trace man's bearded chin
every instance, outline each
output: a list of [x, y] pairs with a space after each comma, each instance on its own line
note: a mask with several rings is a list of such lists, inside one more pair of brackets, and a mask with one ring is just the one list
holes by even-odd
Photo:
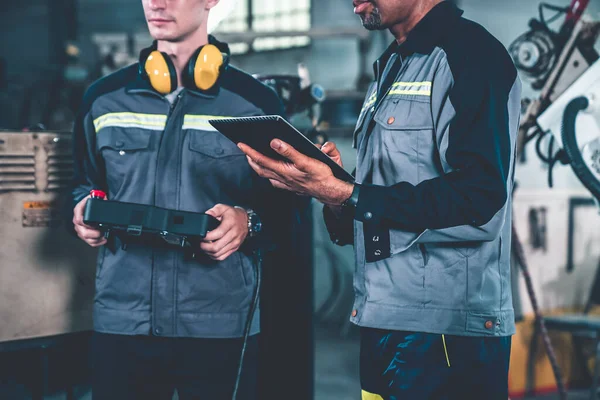
[[363, 27], [368, 30], [374, 31], [375, 30], [380, 30], [384, 29], [382, 22], [381, 15], [378, 8], [373, 8], [373, 11], [361, 18], [362, 20]]

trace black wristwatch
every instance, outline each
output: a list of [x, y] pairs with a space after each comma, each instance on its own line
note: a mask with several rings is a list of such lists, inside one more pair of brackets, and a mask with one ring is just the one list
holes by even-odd
[[356, 207], [358, 203], [360, 188], [359, 184], [354, 184], [354, 187], [351, 196], [344, 201], [341, 205], [342, 213], [344, 215], [354, 215]]

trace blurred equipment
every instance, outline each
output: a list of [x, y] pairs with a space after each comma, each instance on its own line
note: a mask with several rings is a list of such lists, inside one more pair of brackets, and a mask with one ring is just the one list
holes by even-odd
[[221, 22], [229, 16], [236, 6], [237, 0], [220, 0], [218, 4], [210, 10], [207, 29], [209, 34], [215, 31], [218, 27]]
[[[524, 147], [527, 143], [536, 139], [536, 152], [541, 159], [548, 164], [548, 185], [553, 186], [553, 169], [556, 163], [570, 164], [576, 176], [599, 202], [600, 196], [600, 109], [597, 105], [600, 95], [600, 58], [594, 47], [600, 33], [600, 22], [588, 22], [581, 17], [590, 0], [573, 0], [570, 6], [563, 8], [542, 3], [540, 7], [540, 21], [532, 20], [530, 24], [531, 31], [517, 39], [510, 47], [516, 66], [528, 76], [534, 79], [531, 86], [542, 89], [540, 98], [529, 102], [520, 126], [518, 151], [524, 161]], [[548, 24], [562, 14], [567, 15], [558, 32], [551, 31]], [[545, 8], [558, 13], [546, 22], [543, 12]], [[549, 136], [547, 154], [543, 152], [542, 145]]]
[[0, 211], [2, 223], [0, 227], [0, 292], [2, 296], [0, 303], [0, 342], [21, 341], [25, 339], [84, 331], [92, 329], [92, 308], [94, 292], [96, 251], [68, 233], [64, 226], [64, 216], [61, 212], [63, 199], [61, 195], [68, 186], [72, 174], [71, 145], [70, 134], [49, 132], [31, 133], [0, 131]]
[[[258, 374], [258, 398], [280, 398], [282, 393], [287, 393], [286, 397], [292, 399], [308, 399], [313, 397], [314, 375], [313, 304], [313, 216], [311, 199], [295, 196], [288, 199], [293, 203], [294, 214], [288, 225], [290, 230], [280, 233], [291, 238], [293, 242], [288, 248], [278, 251], [286, 259], [269, 261], [265, 258], [261, 294], [261, 325], [260, 364]], [[300, 65], [298, 75], [255, 75], [255, 78], [273, 89], [279, 96], [285, 108], [286, 116], [296, 128], [314, 143], [323, 143], [327, 139], [317, 128], [320, 111], [320, 104], [324, 97], [324, 91], [320, 86], [311, 84], [307, 69]], [[280, 367], [287, 364], [293, 359], [294, 367], [294, 374], [290, 374], [288, 369]], [[285, 268], [281, 268], [281, 263], [285, 263]], [[290, 392], [292, 386], [294, 391]]]
[[561, 157], [565, 162], [570, 164], [575, 174], [585, 188], [589, 190], [596, 200], [600, 202], [600, 65], [600, 61], [598, 61], [590, 68], [542, 113], [537, 119], [537, 123], [541, 130], [552, 134], [552, 140], [560, 149], [556, 155], [549, 154], [548, 157]]
[[[298, 119], [293, 123], [308, 138], [316, 144], [324, 144], [327, 140], [325, 133], [320, 130], [319, 126], [321, 118], [321, 104], [326, 100], [326, 94], [324, 88], [320, 85], [311, 83], [308, 70], [304, 64], [298, 65], [298, 76], [290, 75], [255, 75], [255, 78], [273, 89], [278, 95], [283, 103], [287, 117], [291, 119]], [[309, 123], [299, 120], [305, 112]]]
[[[548, 164], [548, 183], [551, 188], [553, 184], [552, 170], [556, 163], [570, 164], [577, 177], [596, 199], [600, 202], [600, 168], [596, 164], [600, 164], [600, 112], [589, 105], [600, 97], [600, 60], [594, 46], [600, 32], [600, 23], [583, 21], [582, 16], [590, 0], [572, 0], [569, 7], [560, 7], [543, 3], [539, 5], [540, 19], [529, 22], [531, 30], [517, 39], [509, 49], [517, 68], [529, 78], [534, 89], [542, 89], [539, 99], [526, 101], [527, 106], [519, 128], [518, 149], [521, 161], [525, 161], [524, 146], [535, 138], [538, 157]], [[541, 334], [554, 374], [561, 399], [566, 399], [566, 391], [563, 379], [546, 327], [545, 321], [539, 309], [521, 244], [513, 225], [513, 254], [522, 271], [535, 315], [536, 334]], [[587, 122], [586, 129], [576, 129], [577, 115], [584, 110], [592, 115]], [[562, 15], [566, 14], [563, 24], [556, 33], [548, 25]], [[542, 154], [541, 145], [547, 133], [551, 133], [547, 155]], [[600, 369], [596, 368], [592, 397], [595, 398], [597, 379]], [[547, 21], [544, 15], [545, 8], [557, 13]], [[553, 148], [556, 142], [558, 149]]]
[[[567, 393], [561, 370], [558, 364], [557, 358], [549, 337], [544, 318], [540, 311], [539, 304], [536, 297], [531, 277], [522, 244], [513, 221], [512, 228], [512, 252], [515, 259], [522, 272], [535, 316], [536, 326], [535, 325], [536, 333], [541, 333], [543, 341], [556, 381], [561, 400], [567, 400]], [[533, 336], [538, 337], [537, 334]]]
[[[561, 7], [545, 3], [539, 4], [539, 20], [532, 19], [529, 25], [531, 30], [516, 39], [509, 49], [518, 69], [525, 73], [527, 77], [533, 79], [532, 88], [540, 90], [550, 76], [573, 32], [575, 25], [580, 19], [590, 0], [572, 0], [570, 7]], [[581, 67], [584, 71], [597, 57], [585, 41], [579, 40], [573, 43], [574, 48], [568, 50], [575, 53], [576, 59], [580, 59], [585, 63]], [[566, 18], [559, 32], [552, 31], [549, 25], [564, 14], [566, 14]], [[552, 17], [546, 20], [543, 10], [551, 10], [557, 12]]]

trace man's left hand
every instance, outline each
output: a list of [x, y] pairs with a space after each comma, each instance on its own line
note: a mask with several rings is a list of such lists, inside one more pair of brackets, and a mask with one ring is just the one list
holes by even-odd
[[241, 142], [238, 146], [247, 156], [250, 165], [261, 177], [269, 179], [274, 187], [313, 197], [325, 204], [332, 205], [339, 205], [352, 195], [353, 185], [335, 178], [330, 168], [325, 164], [315, 159], [306, 156], [296, 150], [288, 144], [275, 138], [271, 143], [271, 147], [279, 154], [287, 158], [289, 162], [275, 160], [260, 153]]
[[248, 215], [243, 209], [235, 208], [227, 205], [218, 204], [205, 213], [212, 216], [220, 221], [220, 225], [214, 230], [208, 233], [200, 246], [203, 251], [212, 259], [218, 261], [222, 261], [228, 258], [232, 254], [236, 252], [244, 242], [248, 234]]

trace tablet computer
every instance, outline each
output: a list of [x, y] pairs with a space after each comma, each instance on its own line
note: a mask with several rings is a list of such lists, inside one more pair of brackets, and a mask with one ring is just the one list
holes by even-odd
[[319, 149], [305, 136], [280, 116], [274, 115], [243, 117], [209, 120], [211, 125], [235, 144], [244, 143], [261, 153], [276, 160], [290, 161], [275, 152], [270, 146], [272, 139], [279, 139], [289, 144], [302, 154], [320, 161], [329, 166], [336, 178], [353, 183], [355, 178]]

